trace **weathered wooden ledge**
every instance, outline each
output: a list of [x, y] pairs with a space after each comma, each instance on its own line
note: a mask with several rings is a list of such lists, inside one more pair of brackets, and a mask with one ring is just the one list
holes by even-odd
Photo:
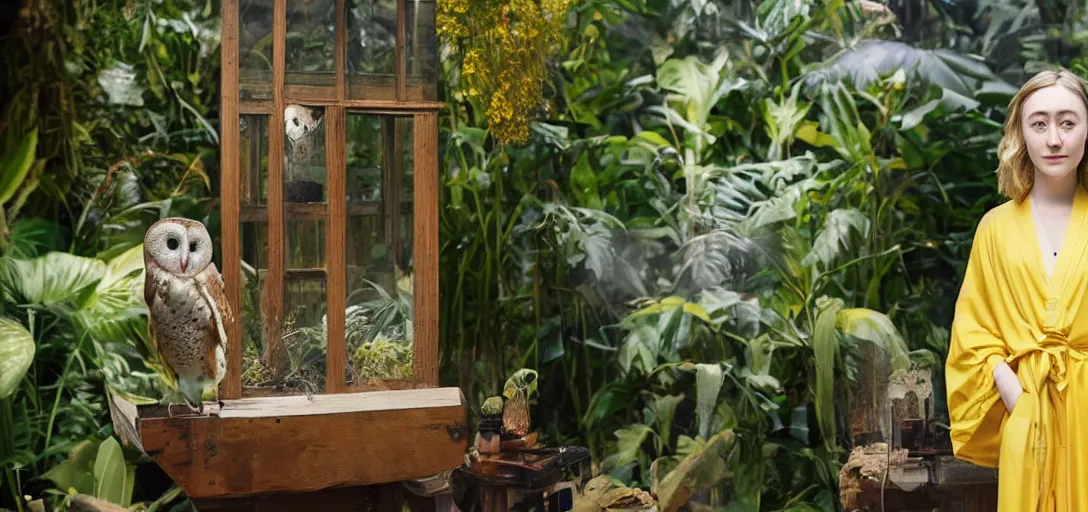
[[[434, 388], [300, 396], [280, 396], [223, 400], [217, 415], [169, 417], [165, 405], [135, 405], [111, 391], [111, 412], [117, 433], [123, 442], [136, 447], [152, 457], [193, 501], [259, 496], [274, 493], [308, 493], [338, 488], [365, 486], [425, 478], [461, 465], [468, 443], [467, 405], [459, 388]], [[184, 405], [174, 411], [186, 410]]]

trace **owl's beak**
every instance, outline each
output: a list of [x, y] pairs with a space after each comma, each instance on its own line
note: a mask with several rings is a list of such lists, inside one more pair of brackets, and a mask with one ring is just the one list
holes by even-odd
[[183, 250], [180, 263], [180, 267], [182, 272], [185, 272], [187, 267], [188, 261], [187, 251]]

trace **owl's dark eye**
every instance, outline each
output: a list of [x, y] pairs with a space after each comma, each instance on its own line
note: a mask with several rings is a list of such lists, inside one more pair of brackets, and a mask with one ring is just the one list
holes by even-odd
[[195, 242], [190, 242], [189, 247], [189, 251], [191, 252], [195, 252], [197, 248], [197, 243]]
[[176, 250], [179, 246], [179, 240], [175, 238], [172, 237], [168, 239], [167, 244], [169, 250]]

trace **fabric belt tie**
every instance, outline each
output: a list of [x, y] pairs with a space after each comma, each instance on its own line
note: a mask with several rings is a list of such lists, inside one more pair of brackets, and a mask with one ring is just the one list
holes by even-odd
[[[1015, 353], [1005, 359], [1010, 365], [1018, 361], [1017, 375], [1025, 385], [1025, 391], [1036, 398], [1030, 426], [1035, 440], [1034, 459], [1040, 473], [1040, 486], [1035, 509], [1053, 510], [1055, 497], [1049, 490], [1053, 489], [1060, 468], [1067, 464], [1063, 449], [1067, 442], [1064, 396], [1064, 391], [1068, 383], [1069, 360], [1082, 361], [1088, 359], [1088, 339], [1071, 344], [1065, 332], [1057, 329], [1044, 329], [1043, 334], [1037, 336], [1037, 345]], [[1066, 489], [1068, 481], [1056, 488]]]

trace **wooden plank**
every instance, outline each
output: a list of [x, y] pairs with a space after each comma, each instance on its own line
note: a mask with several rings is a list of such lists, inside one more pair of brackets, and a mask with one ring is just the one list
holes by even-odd
[[[410, 380], [392, 380], [364, 379], [350, 385], [345, 388], [345, 392], [350, 393], [361, 393], [381, 391], [419, 389], [433, 389], [432, 387]], [[245, 397], [249, 398], [260, 397], [285, 396], [296, 396], [298, 392], [292, 389], [279, 389], [268, 387], [258, 387], [254, 386], [245, 388]]]
[[444, 103], [425, 101], [405, 101], [401, 102], [393, 101], [367, 100], [350, 100], [344, 100], [343, 105], [352, 111], [378, 115], [408, 115], [420, 112], [438, 112], [444, 107]]
[[338, 100], [343, 101], [346, 97], [346, 65], [345, 61], [346, 57], [346, 15], [345, 0], [337, 0], [336, 23], [334, 42], [335, 62], [336, 84], [336, 96]]
[[220, 383], [218, 393], [220, 398], [236, 398], [242, 395], [242, 361], [243, 345], [241, 322], [241, 275], [239, 206], [241, 189], [240, 176], [240, 148], [238, 58], [239, 9], [237, 0], [222, 0], [221, 81], [220, 133], [221, 141], [221, 210], [222, 270], [228, 300], [234, 319], [226, 326], [227, 342], [227, 375]]
[[356, 382], [347, 388], [349, 392], [366, 392], [411, 389], [426, 389], [430, 387], [412, 380], [390, 380], [368, 379], [364, 378]]
[[[163, 407], [147, 408], [138, 423], [145, 452], [152, 457], [189, 497], [196, 499], [238, 497], [280, 492], [310, 492], [345, 486], [369, 485], [429, 477], [461, 465], [467, 445], [467, 409], [459, 388], [383, 392], [348, 395], [314, 395], [313, 413], [293, 414], [294, 407], [267, 408], [244, 417], [224, 417], [235, 405], [227, 406], [220, 416], [165, 417]], [[304, 396], [257, 400], [280, 400], [294, 404], [308, 401]], [[327, 405], [336, 401], [349, 410], [337, 410]], [[382, 409], [378, 404], [394, 404], [395, 409]], [[412, 403], [413, 408], [397, 404]]]
[[[416, 78], [406, 77], [398, 83], [398, 74], [351, 74], [351, 80], [344, 74], [346, 94], [344, 100], [349, 99], [363, 101], [432, 101], [435, 87]], [[293, 83], [286, 84], [285, 94], [288, 104], [299, 103], [314, 105], [337, 104], [340, 100], [337, 79], [328, 73], [312, 73], [291, 71], [290, 77]], [[240, 81], [254, 97], [265, 98], [272, 96], [273, 84], [269, 83], [268, 77], [250, 70], [242, 70]], [[314, 83], [328, 83], [328, 85], [310, 85]]]
[[[304, 103], [315, 106], [341, 105], [356, 110], [367, 110], [367, 113], [380, 114], [410, 114], [422, 111], [440, 111], [445, 103], [423, 100], [422, 88], [409, 88], [409, 100], [403, 101], [396, 101], [392, 96], [393, 89], [389, 87], [390, 97], [384, 98], [380, 95], [370, 95], [362, 99], [354, 99], [354, 91], [351, 98], [341, 101], [333, 99], [319, 100], [308, 99], [286, 96], [285, 100], [287, 104], [298, 103]], [[251, 108], [255, 110], [259, 108], [257, 103], [250, 102]], [[269, 113], [274, 109], [274, 105], [269, 108]]]
[[273, 113], [275, 106], [274, 102], [270, 101], [242, 101], [239, 105], [239, 113], [244, 115], [255, 114], [261, 114], [270, 115]]
[[[325, 220], [327, 216], [326, 212], [328, 207], [325, 203], [283, 203], [284, 214], [294, 220], [310, 221]], [[381, 201], [365, 202], [351, 202], [345, 206], [347, 215], [355, 216], [378, 215], [382, 213], [382, 205]], [[242, 205], [240, 213], [241, 222], [268, 222], [268, 208], [263, 205]]]
[[326, 248], [328, 272], [330, 277], [327, 281], [327, 363], [325, 392], [330, 393], [342, 393], [346, 385], [345, 369], [347, 362], [347, 353], [345, 335], [346, 269], [346, 202], [347, 198], [346, 183], [346, 113], [343, 106], [329, 106], [326, 111], [327, 184], [328, 188], [329, 214], [326, 230]]
[[438, 202], [439, 193], [438, 164], [438, 117], [436, 112], [415, 113], [413, 145], [414, 160], [413, 229], [414, 293], [413, 302], [414, 316], [413, 320], [414, 338], [413, 370], [415, 380], [433, 386], [438, 386], [438, 365], [439, 359], [438, 342], [439, 282], [438, 267], [439, 263]]
[[396, 24], [395, 47], [394, 57], [395, 63], [395, 71], [396, 99], [402, 101], [408, 100], [406, 72], [406, 40], [407, 22], [406, 6], [407, 0], [396, 0]]
[[284, 89], [285, 71], [286, 8], [286, 0], [275, 0], [273, 28], [273, 99], [275, 107], [269, 129], [268, 237], [269, 277], [262, 292], [262, 302], [265, 344], [264, 362], [270, 367], [272, 379], [282, 378], [282, 370], [279, 363], [283, 347], [280, 337], [284, 296], [283, 276], [285, 264], [285, 243], [283, 185], [285, 130], [284, 110], [285, 106]]
[[462, 404], [462, 395], [458, 388], [430, 388], [350, 393], [278, 396], [268, 397], [250, 397], [223, 402], [219, 415], [222, 419], [243, 418], [270, 418], [294, 416], [307, 416], [362, 412], [371, 412], [434, 408], [456, 407]]
[[122, 397], [111, 388], [109, 389], [110, 397], [109, 404], [110, 408], [111, 420], [115, 432], [123, 445], [134, 447], [142, 452], [143, 449], [136, 423], [139, 414], [136, 406]]
[[323, 86], [291, 84], [285, 86], [284, 92], [287, 104], [325, 105], [332, 104], [338, 101], [337, 95], [336, 85]]

